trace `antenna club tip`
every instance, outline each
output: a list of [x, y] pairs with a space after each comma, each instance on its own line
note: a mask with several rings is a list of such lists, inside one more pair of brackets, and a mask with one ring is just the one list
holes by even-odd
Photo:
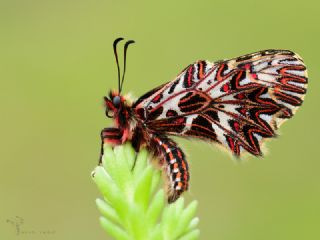
[[131, 44], [136, 42], [133, 40], [128, 40], [125, 44], [125, 46], [129, 46], [127, 45]]
[[120, 37], [116, 39], [115, 39], [113, 43], [114, 48], [117, 44], [119, 42], [125, 39], [121, 37]]

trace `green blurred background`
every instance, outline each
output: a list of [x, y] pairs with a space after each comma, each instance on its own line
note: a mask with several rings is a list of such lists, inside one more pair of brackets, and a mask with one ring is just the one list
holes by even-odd
[[[305, 102], [294, 118], [280, 128], [281, 137], [266, 144], [269, 152], [264, 159], [251, 158], [236, 164], [228, 155], [209, 145], [195, 141], [178, 140], [188, 154], [191, 167], [191, 189], [185, 196], [188, 200], [197, 199], [199, 204], [201, 239], [237, 240], [302, 239], [320, 239], [320, 160], [318, 155], [319, 127], [319, 48], [320, 32], [319, 1], [281, 1], [277, 0], [261, 1], [116, 1], [90, 0], [70, 1], [30, 0], [26, 1], [0, 0], [0, 110], [1, 145], [0, 160], [0, 239], [109, 239], [100, 227], [98, 221], [99, 214], [93, 201], [100, 195], [90, 177], [90, 173], [97, 163], [100, 145], [99, 133], [101, 129], [112, 124], [104, 115], [102, 96], [111, 88], [116, 88], [116, 69], [112, 48], [113, 39], [120, 36], [137, 41], [129, 50], [127, 76], [123, 92], [131, 92], [137, 97], [154, 87], [172, 79], [187, 65], [198, 59], [217, 60], [269, 48], [281, 48], [294, 50], [304, 58], [309, 70], [310, 83]], [[17, 216], [25, 221], [20, 227], [23, 232], [18, 236], [11, 221], [19, 222]]]

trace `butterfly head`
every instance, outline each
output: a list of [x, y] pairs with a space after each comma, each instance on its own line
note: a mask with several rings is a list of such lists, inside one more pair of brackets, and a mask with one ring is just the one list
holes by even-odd
[[106, 113], [107, 117], [111, 118], [115, 118], [113, 117], [118, 114], [118, 112], [127, 107], [125, 103], [125, 98], [119, 94], [120, 93], [114, 91], [110, 91], [109, 96], [106, 96], [104, 97], [106, 109]]
[[130, 115], [130, 107], [126, 101], [126, 98], [115, 91], [110, 91], [109, 96], [105, 96], [104, 98], [106, 109], [106, 116], [109, 118], [113, 118], [115, 121], [117, 127], [123, 127], [127, 126], [129, 121]]

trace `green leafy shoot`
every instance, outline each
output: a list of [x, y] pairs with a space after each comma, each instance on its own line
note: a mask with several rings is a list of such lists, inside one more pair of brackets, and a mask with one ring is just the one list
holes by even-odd
[[128, 143], [114, 148], [108, 145], [104, 145], [104, 153], [101, 166], [97, 166], [92, 173], [92, 177], [104, 199], [97, 199], [96, 204], [101, 214], [100, 221], [101, 225], [105, 231], [115, 239], [122, 240], [189, 240], [198, 239], [200, 232], [197, 228], [199, 220], [195, 215], [198, 202], [194, 201], [187, 206], [185, 206], [183, 197], [179, 198], [174, 204], [166, 204], [166, 197], [164, 191], [159, 186], [162, 181], [161, 175], [161, 171], [156, 169], [149, 161], [146, 149], [141, 150], [137, 155], [130, 143]]

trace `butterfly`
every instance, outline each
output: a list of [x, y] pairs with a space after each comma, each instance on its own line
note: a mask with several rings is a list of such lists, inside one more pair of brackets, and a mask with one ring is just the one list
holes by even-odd
[[118, 38], [114, 41], [113, 46], [118, 72], [118, 91], [110, 91], [109, 96], [105, 96], [106, 116], [114, 119], [114, 127], [105, 128], [100, 132], [102, 141], [100, 163], [104, 144], [120, 145], [129, 140], [137, 153], [143, 145], [155, 156], [168, 180], [168, 202], [171, 203], [177, 200], [182, 193], [188, 190], [190, 177], [188, 165], [184, 152], [169, 136], [177, 136], [187, 138], [196, 138], [223, 146], [235, 156], [240, 157], [245, 153], [249, 153], [255, 156], [262, 156], [261, 147], [265, 139], [277, 137], [276, 131], [282, 123], [293, 116], [302, 103], [306, 90], [308, 80], [306, 67], [300, 56], [289, 50], [265, 50], [226, 60], [211, 62], [202, 60], [194, 62], [188, 66], [173, 80], [153, 89], [136, 100], [132, 102], [121, 93], [126, 69], [126, 57], [128, 46], [135, 41], [129, 40], [124, 44], [124, 63], [122, 77], [120, 81], [120, 70], [117, 51], [117, 45], [124, 38]]

